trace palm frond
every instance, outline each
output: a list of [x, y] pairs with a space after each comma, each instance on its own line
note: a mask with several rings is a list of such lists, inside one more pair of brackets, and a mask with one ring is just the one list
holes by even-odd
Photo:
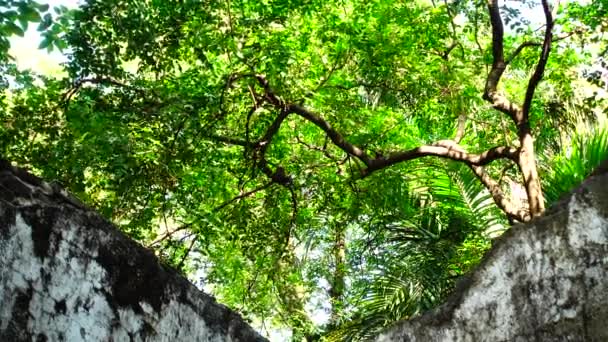
[[608, 125], [605, 124], [589, 131], [577, 133], [571, 140], [573, 142], [544, 169], [543, 182], [543, 186], [546, 200], [549, 205], [555, 202], [562, 196], [570, 191], [584, 180], [600, 163], [608, 158]]
[[380, 222], [373, 228], [383, 230], [382, 246], [379, 250], [386, 251], [383, 260], [388, 263], [380, 265], [376, 277], [369, 280], [371, 285], [362, 294], [356, 311], [331, 330], [327, 338], [332, 341], [354, 341], [370, 339], [387, 326], [399, 320], [414, 316], [431, 308], [448, 294], [453, 285], [454, 277], [467, 270], [467, 265], [461, 265], [462, 253], [468, 253], [466, 258], [473, 260], [472, 254], [482, 254], [484, 249], [471, 247], [481, 236], [487, 227], [499, 225], [503, 226], [505, 219], [496, 207], [487, 191], [467, 167], [457, 163], [446, 162], [443, 169], [431, 168], [420, 170], [414, 178], [411, 174], [409, 195], [401, 197], [409, 202], [406, 207], [414, 209], [379, 218]]
[[388, 326], [399, 320], [409, 318], [429, 309], [436, 301], [437, 294], [443, 293], [447, 287], [440, 280], [421, 282], [412, 279], [417, 278], [407, 274], [401, 274], [397, 276], [385, 276], [378, 280], [372, 287], [357, 315], [350, 320], [341, 324], [339, 328], [331, 332], [326, 338], [330, 341], [358, 341], [371, 339]]

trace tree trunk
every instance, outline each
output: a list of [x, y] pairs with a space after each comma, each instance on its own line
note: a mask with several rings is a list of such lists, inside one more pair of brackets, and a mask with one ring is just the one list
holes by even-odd
[[329, 292], [331, 303], [331, 308], [332, 310], [329, 324], [332, 326], [336, 324], [340, 316], [343, 304], [344, 293], [345, 289], [346, 263], [345, 236], [345, 230], [343, 225], [337, 222], [334, 226], [335, 239], [333, 248], [334, 248], [333, 254], [335, 267], [334, 270], [331, 288]]
[[530, 132], [530, 128], [526, 127], [522, 132], [520, 137], [521, 147], [518, 164], [521, 172], [528, 199], [528, 203], [530, 214], [532, 218], [542, 215], [545, 209], [544, 198], [538, 173], [536, 164], [534, 146], [534, 140]]

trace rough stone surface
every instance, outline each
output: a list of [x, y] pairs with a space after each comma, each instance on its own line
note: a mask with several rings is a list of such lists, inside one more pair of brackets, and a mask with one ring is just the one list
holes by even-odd
[[444, 305], [418, 318], [397, 323], [378, 337], [376, 341], [523, 341], [608, 341], [608, 170], [608, 162], [580, 187], [550, 210], [542, 217], [528, 224], [513, 227], [499, 240], [474, 273], [460, 283], [455, 292]]
[[64, 191], [0, 160], [0, 341], [266, 341], [235, 313], [215, 302], [213, 298], [201, 292], [175, 271], [161, 265], [152, 253], [131, 240], [94, 212], [87, 208]]

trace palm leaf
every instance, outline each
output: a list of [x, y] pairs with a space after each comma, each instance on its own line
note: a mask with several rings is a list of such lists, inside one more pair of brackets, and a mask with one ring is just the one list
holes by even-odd
[[583, 181], [600, 163], [608, 158], [608, 126], [605, 124], [589, 131], [578, 132], [571, 140], [573, 142], [544, 169], [543, 184], [546, 201], [549, 205], [557, 201], [560, 197], [569, 192]]
[[397, 276], [385, 276], [378, 280], [372, 287], [355, 317], [348, 321], [341, 324], [339, 328], [331, 332], [327, 337], [329, 341], [358, 341], [371, 339], [388, 326], [399, 320], [411, 317], [429, 309], [436, 300], [437, 293], [445, 292], [445, 287], [441, 281], [427, 282], [423, 283], [412, 279], [417, 278], [407, 274], [401, 274]]
[[449, 266], [458, 258], [459, 250], [471, 235], [478, 236], [489, 226], [504, 225], [504, 218], [494, 204], [489, 194], [467, 167], [459, 164], [446, 162], [443, 168], [419, 169], [416, 177], [410, 178], [410, 193], [406, 196], [408, 207], [418, 209], [402, 217], [398, 215], [379, 218], [381, 222], [373, 229], [382, 229], [384, 233], [383, 246], [380, 250], [389, 251], [393, 258], [388, 258], [389, 264], [382, 266], [378, 276], [371, 280], [371, 285], [362, 295], [361, 301], [355, 313], [345, 319], [327, 335], [329, 340], [342, 341], [349, 341], [370, 339], [387, 326], [399, 320], [411, 317], [431, 308], [448, 293], [452, 287], [454, 278]]

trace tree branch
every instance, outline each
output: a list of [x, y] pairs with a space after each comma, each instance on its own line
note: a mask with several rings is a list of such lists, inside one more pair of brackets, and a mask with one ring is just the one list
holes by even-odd
[[327, 149], [327, 143], [325, 143], [323, 147], [320, 147], [309, 144], [304, 141], [298, 136], [296, 136], [296, 142], [300, 144], [311, 150], [317, 151], [320, 152], [326, 157], [334, 162], [339, 162], [339, 158], [335, 156], [332, 155]]
[[529, 112], [532, 100], [536, 89], [543, 75], [548, 59], [551, 48], [553, 35], [552, 31], [554, 24], [551, 11], [547, 0], [542, 0], [542, 5], [545, 16], [546, 23], [546, 27], [542, 50], [540, 57], [535, 70], [529, 81], [524, 101], [523, 110], [523, 121], [527, 122]]
[[163, 236], [155, 240], [146, 246], [146, 248], [152, 248], [157, 245], [159, 244], [168, 238], [172, 237], [175, 233], [182, 231], [191, 227], [193, 225], [188, 223], [189, 224], [183, 224], [175, 229], [171, 231], [168, 230]]
[[[543, 42], [525, 41], [519, 45], [506, 61], [506, 64], [509, 65], [518, 55], [524, 48], [534, 46], [543, 46]], [[570, 37], [575, 34], [580, 32], [582, 31], [577, 29], [570, 32], [569, 33], [552, 39], [552, 42], [556, 42]]]
[[229, 200], [218, 206], [214, 209], [214, 211], [218, 211], [224, 208], [230, 204], [256, 193], [267, 188], [271, 186], [274, 182], [273, 183], [272, 181], [268, 183], [252, 190], [241, 194]]
[[[286, 174], [283, 167], [278, 166], [274, 172], [268, 165], [265, 155], [268, 148], [274, 136], [278, 131], [282, 123], [290, 113], [287, 109], [282, 109], [260, 141], [256, 145], [260, 147], [255, 154], [259, 167], [263, 173], [273, 180], [273, 182], [286, 186], [290, 186], [292, 182], [292, 178]], [[269, 96], [270, 102], [278, 106], [283, 106], [285, 103], [271, 92], [267, 93], [276, 98], [271, 99]]]
[[[478, 154], [469, 153], [453, 140], [442, 140], [430, 145], [425, 145], [409, 150], [390, 153], [372, 158], [361, 148], [349, 142], [323, 118], [315, 113], [299, 105], [286, 103], [273, 92], [263, 76], [256, 76], [266, 91], [266, 97], [269, 102], [282, 109], [281, 113], [267, 132], [264, 139], [259, 142], [263, 145], [260, 151], [262, 157], [272, 137], [276, 132], [283, 121], [290, 113], [296, 114], [319, 127], [335, 145], [351, 156], [357, 157], [366, 167], [359, 170], [361, 176], [365, 177], [376, 171], [401, 162], [428, 156], [434, 156], [463, 162], [473, 169], [477, 176], [491, 194], [498, 207], [510, 217], [522, 222], [529, 220], [529, 214], [523, 209], [518, 210], [505, 195], [498, 184], [482, 167], [498, 159], [510, 159], [518, 164], [520, 151], [514, 147], [506, 146], [497, 146]], [[265, 173], [274, 180], [280, 176], [282, 180], [289, 179], [284, 185], [290, 186], [290, 178], [285, 176], [283, 168], [279, 166], [274, 173], [267, 167], [265, 159], [261, 158], [262, 165], [260, 166]], [[278, 178], [276, 182], [282, 184]]]
[[488, 190], [497, 206], [510, 218], [522, 222], [528, 222], [531, 218], [530, 213], [526, 210], [516, 205], [505, 196], [499, 184], [486, 172], [484, 167], [470, 164], [469, 166], [477, 177]]
[[517, 104], [513, 103], [503, 95], [498, 93], [497, 88], [499, 82], [507, 66], [504, 59], [504, 28], [499, 9], [498, 0], [488, 0], [488, 8], [492, 30], [492, 48], [493, 64], [487, 78], [483, 98], [490, 102], [495, 109], [508, 115], [517, 125], [521, 120], [521, 109]]
[[443, 140], [430, 145], [426, 145], [405, 151], [394, 152], [387, 155], [372, 160], [367, 169], [363, 170], [364, 177], [377, 170], [402, 162], [428, 156], [434, 156], [463, 162], [468, 165], [482, 166], [498, 159], [510, 159], [516, 161], [518, 157], [518, 149], [512, 147], [502, 146], [492, 148], [479, 154], [472, 154], [467, 152], [455, 142], [450, 140]]
[[197, 241], [197, 236], [195, 236], [191, 242], [189, 246], [186, 250], [184, 254], [180, 259], [179, 263], [177, 264], [176, 269], [181, 270], [184, 265], [186, 260], [191, 252], [194, 246]]
[[292, 105], [287, 106], [287, 110], [298, 115], [314, 124], [325, 132], [332, 142], [341, 149], [347, 153], [356, 157], [369, 167], [371, 159], [361, 148], [345, 140], [343, 136], [332, 127], [331, 124], [318, 115], [310, 111], [299, 105]]
[[525, 41], [519, 45], [511, 55], [506, 61], [507, 65], [511, 63], [521, 52], [524, 48], [534, 46], [540, 46], [543, 44], [539, 42], [527, 41]]
[[282, 121], [286, 118], [289, 113], [294, 113], [314, 124], [326, 133], [332, 142], [338, 147], [348, 154], [356, 157], [364, 163], [366, 168], [361, 171], [361, 175], [365, 177], [373, 172], [398, 163], [427, 156], [437, 156], [467, 163], [469, 165], [485, 165], [495, 160], [504, 158], [518, 161], [518, 150], [512, 147], [502, 146], [492, 148], [479, 154], [471, 154], [467, 152], [455, 142], [450, 140], [443, 140], [430, 145], [421, 146], [410, 150], [391, 153], [372, 158], [361, 148], [349, 142], [324, 119], [315, 113], [299, 105], [286, 103], [271, 91], [267, 81], [261, 76], [257, 76], [259, 80], [263, 80], [262, 86], [266, 89], [269, 102], [278, 104], [284, 109], [282, 113], [273, 124], [262, 141], [264, 145], [261, 152], [264, 153], [268, 143]]
[[464, 114], [460, 114], [458, 117], [456, 134], [454, 138], [454, 141], [458, 144], [464, 136], [465, 133], [467, 116]]

